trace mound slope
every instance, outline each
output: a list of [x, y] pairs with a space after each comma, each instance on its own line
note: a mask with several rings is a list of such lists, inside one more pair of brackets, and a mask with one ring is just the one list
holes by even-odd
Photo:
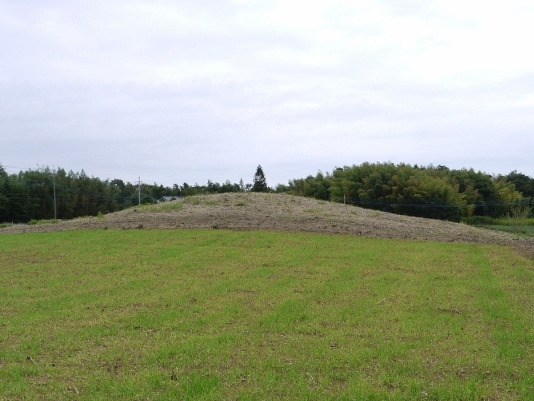
[[448, 242], [465, 242], [510, 245], [516, 245], [534, 255], [534, 241], [530, 239], [523, 239], [511, 234], [476, 228], [463, 224], [391, 214], [352, 206], [281, 194], [243, 193], [226, 193], [191, 197], [181, 200], [154, 205], [135, 207], [98, 218], [91, 217], [59, 222], [55, 224], [19, 225], [3, 228], [0, 232], [5, 233], [40, 232], [91, 229], [174, 229], [211, 228], [241, 230], [266, 230], [323, 233], [333, 233], [375, 237]]

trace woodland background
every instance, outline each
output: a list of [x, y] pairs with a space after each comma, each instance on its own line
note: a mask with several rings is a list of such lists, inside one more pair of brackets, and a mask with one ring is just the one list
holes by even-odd
[[422, 166], [406, 164], [380, 163], [364, 163], [359, 165], [336, 167], [333, 171], [290, 180], [287, 185], [281, 184], [269, 188], [263, 169], [259, 165], [251, 183], [232, 183], [228, 180], [222, 184], [208, 180], [206, 185], [175, 184], [171, 187], [155, 184], [125, 182], [120, 179], [104, 180], [86, 174], [83, 170], [77, 173], [60, 168], [52, 171], [48, 166], [9, 175], [0, 163], [0, 222], [26, 223], [32, 220], [56, 219], [70, 219], [83, 216], [94, 216], [118, 211], [135, 205], [158, 202], [164, 197], [176, 198], [201, 194], [251, 191], [285, 193], [328, 201], [339, 202], [405, 215], [456, 221], [475, 216], [501, 217], [519, 209], [532, 217], [534, 202], [534, 178], [514, 171], [506, 175], [492, 175], [471, 169], [454, 170], [443, 166]]

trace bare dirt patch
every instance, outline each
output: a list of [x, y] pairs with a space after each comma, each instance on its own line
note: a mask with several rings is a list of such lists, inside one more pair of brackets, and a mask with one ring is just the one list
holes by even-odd
[[230, 193], [189, 197], [183, 200], [131, 208], [126, 210], [101, 217], [90, 217], [60, 222], [56, 224], [16, 225], [0, 229], [0, 233], [42, 232], [72, 230], [97, 229], [182, 229], [205, 228], [241, 230], [261, 230], [347, 234], [359, 236], [447, 242], [463, 242], [510, 245], [517, 246], [530, 256], [534, 256], [534, 240], [506, 233], [476, 228], [467, 225], [443, 221], [397, 215], [352, 206], [281, 194], [243, 193]]

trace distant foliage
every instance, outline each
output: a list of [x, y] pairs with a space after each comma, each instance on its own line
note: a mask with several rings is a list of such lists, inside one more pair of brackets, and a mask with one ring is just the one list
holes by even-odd
[[278, 185], [276, 189], [277, 193], [285, 192], [293, 195], [309, 197], [321, 200], [330, 200], [330, 195], [329, 190], [331, 183], [331, 178], [328, 174], [326, 177], [320, 172], [314, 177], [311, 175], [304, 179], [297, 179], [290, 181], [288, 186], [282, 185]]
[[471, 169], [451, 170], [444, 166], [432, 166], [422, 167], [405, 164], [381, 163], [364, 163], [358, 166], [354, 165], [336, 169], [330, 174], [319, 173], [314, 177], [310, 175], [306, 178], [289, 181], [289, 185], [280, 185], [275, 189], [280, 192], [351, 204], [367, 208], [406, 215], [455, 221], [460, 221], [463, 217], [476, 216], [486, 216], [497, 218], [509, 213], [515, 206], [525, 204], [532, 210], [532, 197], [528, 198], [516, 189], [514, 182], [521, 182], [522, 188], [534, 188], [534, 179], [514, 172], [507, 176], [496, 177]]
[[[534, 217], [534, 179], [515, 171], [505, 176], [494, 176], [471, 169], [451, 170], [444, 166], [412, 166], [408, 164], [378, 163], [365, 163], [336, 169], [331, 173], [322, 173], [292, 180], [286, 185], [277, 185], [276, 192], [308, 197], [326, 201], [340, 202], [393, 213], [455, 221], [478, 216], [484, 216], [496, 219], [522, 211], [525, 216]], [[55, 173], [57, 213], [58, 219], [70, 219], [82, 216], [95, 216], [117, 211], [139, 203], [138, 183], [126, 183], [119, 179], [107, 180], [87, 176], [83, 169], [79, 174], [59, 168]], [[54, 174], [48, 167], [8, 175], [0, 162], [0, 223], [6, 222], [25, 223], [33, 220], [40, 221], [54, 218], [53, 195]], [[258, 192], [269, 192], [263, 168], [259, 164], [253, 179], [253, 184], [225, 182], [221, 184], [208, 180], [207, 185], [175, 184], [171, 186], [141, 184], [141, 203], [156, 203], [164, 196], [181, 197], [204, 194], [253, 191]]]
[[[59, 168], [55, 173], [57, 213], [58, 219], [70, 219], [83, 216], [93, 216], [102, 215], [124, 209], [139, 203], [138, 183], [126, 183], [120, 179], [106, 180], [87, 176], [85, 172], [77, 173]], [[25, 223], [32, 221], [48, 220], [54, 218], [53, 194], [54, 180], [54, 172], [48, 167], [40, 168], [36, 170], [22, 171], [18, 174], [8, 175], [0, 162], [0, 223], [4, 222]], [[249, 184], [225, 182], [221, 184], [208, 180], [207, 185], [190, 185], [185, 183], [181, 186], [175, 183], [171, 188], [155, 184], [141, 184], [141, 204], [155, 203], [165, 196], [180, 197], [192, 195], [231, 192], [244, 192], [253, 185]]]
[[[68, 172], [59, 168], [55, 173], [55, 179], [57, 210], [58, 218], [67, 219], [82, 216], [94, 215], [116, 211], [132, 204], [131, 194], [135, 193], [135, 189], [127, 195], [124, 184], [120, 185], [118, 179], [110, 182], [87, 176], [83, 170], [79, 173]], [[41, 168], [7, 176], [0, 177], [0, 221], [27, 222], [34, 220], [45, 220], [54, 218], [53, 196], [54, 190], [54, 173], [48, 168]]]

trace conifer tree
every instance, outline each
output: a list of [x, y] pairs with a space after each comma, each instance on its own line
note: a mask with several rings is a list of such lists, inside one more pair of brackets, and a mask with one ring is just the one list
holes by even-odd
[[258, 165], [255, 175], [254, 174], [253, 185], [251, 191], [254, 192], [268, 192], [268, 189], [265, 176], [262, 168], [261, 165]]

